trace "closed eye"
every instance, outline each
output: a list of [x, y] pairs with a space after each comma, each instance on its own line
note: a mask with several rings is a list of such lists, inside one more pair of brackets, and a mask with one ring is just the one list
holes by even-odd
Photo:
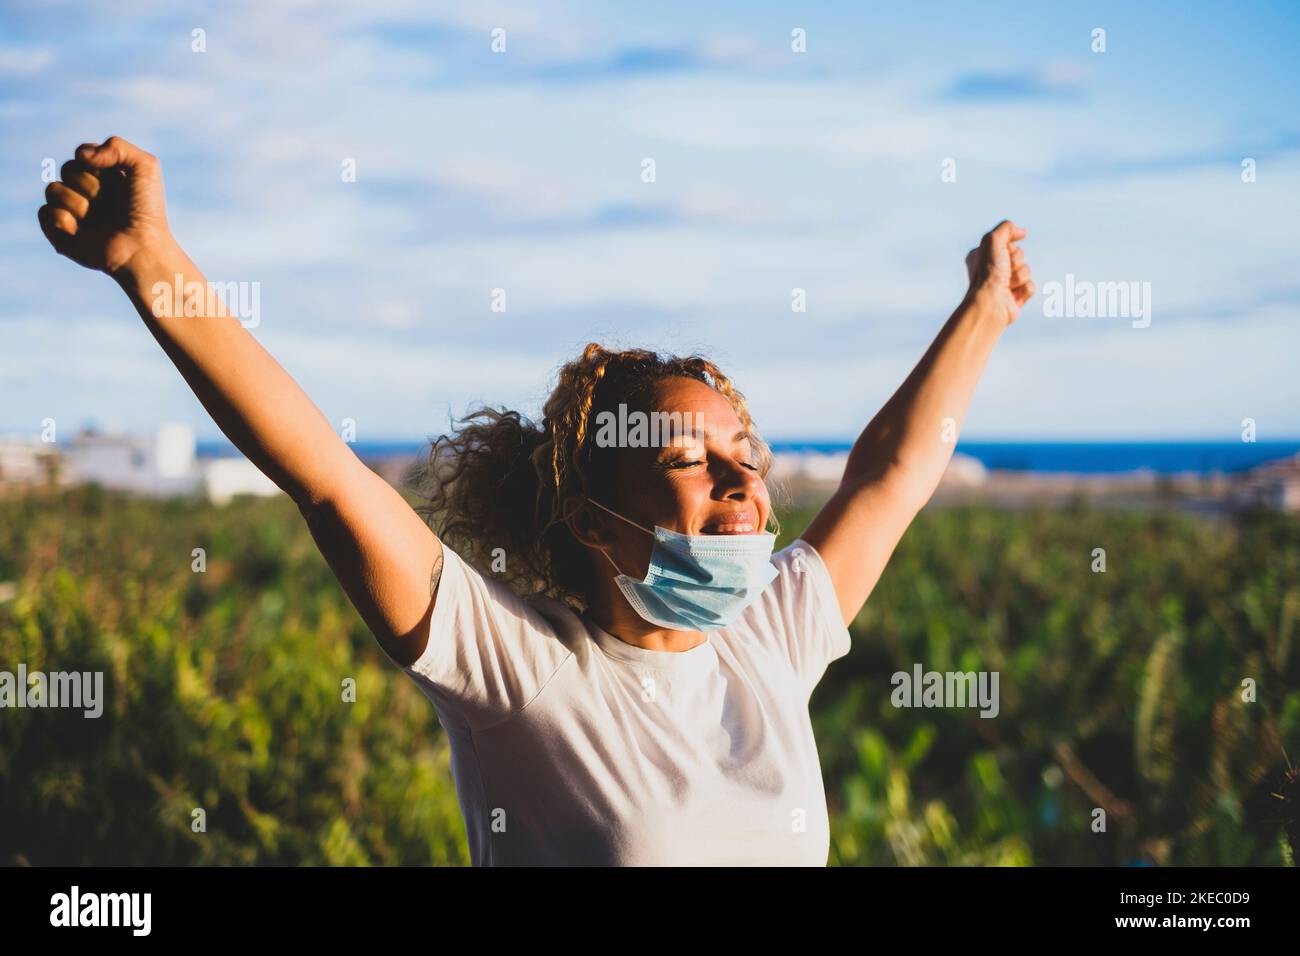
[[[681, 459], [680, 458], [668, 463], [666, 467], [670, 469], [675, 469], [689, 467], [704, 464], [703, 460]], [[742, 462], [741, 466], [756, 472], [760, 470], [757, 464], [753, 462]]]

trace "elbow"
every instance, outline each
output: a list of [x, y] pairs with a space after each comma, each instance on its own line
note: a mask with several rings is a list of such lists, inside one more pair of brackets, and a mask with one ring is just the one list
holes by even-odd
[[339, 511], [340, 499], [332, 490], [319, 487], [300, 487], [291, 491], [285, 490], [297, 506], [302, 517], [311, 525], [330, 515], [337, 515]]
[[916, 514], [929, 502], [938, 486], [938, 480], [929, 478], [917, 470], [908, 468], [895, 461], [886, 466], [863, 472], [846, 472], [841, 487], [850, 494], [869, 489], [876, 495], [883, 494], [900, 507]]
[[343, 462], [344, 466], [323, 474], [321, 468], [307, 478], [279, 485], [295, 503], [303, 517], [309, 520], [328, 512], [339, 512], [350, 498], [354, 497], [358, 488], [369, 487], [368, 482], [384, 481], [358, 459]]
[[914, 514], [922, 510], [931, 499], [938, 485], [938, 481], [919, 477], [909, 473], [901, 473], [894, 476], [891, 485], [892, 493]]

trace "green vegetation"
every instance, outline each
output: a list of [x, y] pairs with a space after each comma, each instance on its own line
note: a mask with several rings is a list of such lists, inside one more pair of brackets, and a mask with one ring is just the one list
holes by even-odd
[[[922, 514], [853, 629], [852, 653], [831, 666], [812, 700], [832, 814], [832, 864], [1279, 864], [1291, 862], [1282, 828], [1283, 744], [1300, 760], [1300, 520], [1262, 513], [1230, 524], [1180, 515], [1070, 511], [1013, 513], [965, 509]], [[16, 593], [0, 605], [0, 670], [104, 670], [107, 701], [98, 721], [66, 708], [0, 710], [0, 861], [51, 864], [464, 864], [468, 858], [443, 735], [430, 702], [383, 655], [333, 579], [288, 499], [240, 500], [225, 509], [188, 501], [137, 501], [89, 488], [0, 502], [0, 582], [16, 581]], [[926, 670], [999, 671], [1000, 714], [983, 720], [977, 710], [894, 708], [890, 676], [919, 663]], [[1106, 573], [1092, 572], [1093, 548], [1106, 549]], [[1092, 832], [1095, 807], [1106, 809], [1106, 832]], [[783, 525], [800, 530], [809, 515], [784, 513]], [[195, 547], [206, 551], [206, 572], [191, 571]], [[341, 700], [346, 677], [356, 681], [356, 703]], [[1257, 683], [1257, 702], [1241, 699], [1246, 677]], [[206, 833], [191, 829], [196, 806], [206, 812]]]
[[[1254, 515], [1234, 524], [1169, 513], [1127, 514], [1078, 510], [1020, 513], [965, 509], [923, 514], [908, 534], [853, 629], [854, 650], [829, 670], [812, 701], [832, 809], [833, 861], [845, 864], [1047, 864], [1274, 865], [1289, 862], [1277, 792], [1286, 769], [1282, 744], [1300, 758], [1300, 656], [1292, 647], [1300, 617], [1300, 522], [1277, 515]], [[978, 710], [894, 708], [889, 676], [920, 662], [927, 670], [998, 671], [1001, 709], [996, 719], [979, 718]], [[1091, 571], [1096, 547], [1106, 549], [1106, 572]], [[1105, 833], [1092, 831], [1094, 807], [1106, 810]], [[1256, 682], [1257, 702], [1243, 702], [1244, 679]]]

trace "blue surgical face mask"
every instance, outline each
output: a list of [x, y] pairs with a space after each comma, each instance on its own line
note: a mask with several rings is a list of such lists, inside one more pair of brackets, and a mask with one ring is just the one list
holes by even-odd
[[641, 582], [621, 572], [608, 553], [602, 552], [619, 573], [615, 581], [630, 604], [648, 622], [670, 629], [692, 631], [713, 631], [730, 625], [762, 592], [779, 573], [770, 561], [776, 538], [771, 533], [727, 535], [685, 535], [656, 525], [653, 532], [588, 497], [587, 501], [655, 537], [647, 575]]

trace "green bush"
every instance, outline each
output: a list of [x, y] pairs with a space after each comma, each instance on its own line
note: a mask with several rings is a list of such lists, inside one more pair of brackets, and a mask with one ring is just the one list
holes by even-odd
[[[1252, 514], [1234, 521], [1158, 512], [1135, 514], [1075, 509], [1016, 513], [970, 508], [922, 513], [905, 537], [876, 590], [852, 627], [853, 650], [829, 669], [812, 702], [832, 816], [832, 861], [844, 864], [1039, 864], [1276, 865], [1289, 862], [1278, 796], [1287, 767], [1283, 742], [1300, 758], [1300, 655], [1291, 650], [1300, 612], [1300, 521], [1276, 514]], [[918, 664], [925, 670], [999, 671], [1000, 713], [988, 720], [973, 709], [895, 708], [890, 676]], [[1095, 548], [1105, 548], [1106, 572], [1092, 571]], [[1242, 700], [1247, 678], [1255, 681], [1257, 701]], [[1094, 832], [1094, 811], [1105, 810], [1105, 832]]]
[[[243, 500], [221, 510], [201, 503], [135, 501], [86, 488], [53, 498], [0, 502], [0, 575], [19, 578], [17, 598], [0, 607], [0, 668], [25, 662], [29, 670], [104, 670], [107, 704], [98, 720], [61, 708], [0, 711], [0, 859], [41, 864], [467, 864], [467, 846], [449, 770], [449, 750], [431, 704], [381, 653], [319, 556], [296, 510], [287, 499]], [[191, 571], [195, 547], [206, 550], [206, 572]], [[342, 688], [348, 677], [356, 682], [355, 703], [344, 702]], [[206, 813], [206, 832], [193, 831], [195, 808]]]
[[[921, 514], [853, 627], [854, 649], [829, 669], [812, 702], [832, 816], [832, 863], [848, 865], [1197, 864], [1289, 863], [1280, 820], [1284, 740], [1300, 758], [1300, 655], [1292, 650], [1300, 608], [1300, 521], [1261, 513], [1231, 523], [1163, 513], [1007, 512], [970, 508]], [[105, 671], [105, 713], [95, 721], [65, 708], [0, 710], [0, 860], [50, 864], [465, 864], [469, 857], [450, 773], [448, 745], [431, 704], [382, 654], [317, 553], [296, 509], [287, 499], [241, 499], [222, 509], [199, 502], [138, 500], [87, 488], [0, 501], [0, 581], [16, 581], [16, 596], [0, 605], [0, 669]], [[975, 710], [894, 708], [890, 675], [920, 662], [926, 670], [994, 670], [1000, 673], [1000, 714], [985, 720]], [[787, 542], [811, 515], [783, 514]], [[1107, 571], [1092, 573], [1092, 549], [1106, 548]], [[190, 570], [195, 547], [206, 551], [206, 572]], [[1241, 700], [1246, 677], [1257, 682], [1258, 701]], [[1093, 811], [1106, 810], [1106, 832], [1093, 832]], [[356, 702], [342, 700], [347, 678], [356, 681]], [[192, 828], [196, 808], [206, 814], [206, 832]]]

